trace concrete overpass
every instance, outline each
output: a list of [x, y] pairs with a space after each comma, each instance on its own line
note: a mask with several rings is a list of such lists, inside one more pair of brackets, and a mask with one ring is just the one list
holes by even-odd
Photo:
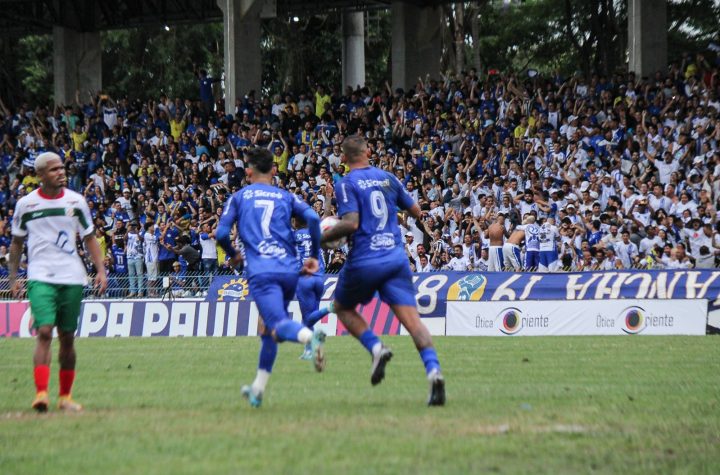
[[[419, 76], [428, 73], [435, 78], [440, 74], [442, 3], [453, 3], [453, 0], [0, 0], [0, 35], [11, 36], [52, 33], [54, 40], [54, 96], [57, 103], [71, 103], [78, 85], [95, 90], [102, 90], [100, 31], [112, 29], [222, 21], [224, 25], [224, 50], [226, 110], [234, 110], [235, 98], [252, 89], [259, 90], [261, 86], [262, 66], [260, 45], [262, 20], [279, 16], [284, 18], [335, 11], [342, 13], [342, 43], [343, 85], [365, 84], [364, 12], [373, 9], [390, 9], [392, 13], [391, 65], [393, 86], [408, 87]], [[641, 75], [651, 74], [665, 66], [667, 59], [666, 0], [629, 0], [628, 34], [630, 69]]]

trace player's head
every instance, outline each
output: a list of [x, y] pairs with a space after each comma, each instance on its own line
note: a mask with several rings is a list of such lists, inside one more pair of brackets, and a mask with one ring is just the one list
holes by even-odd
[[248, 168], [247, 173], [252, 183], [253, 178], [257, 178], [260, 176], [266, 176], [270, 175], [273, 169], [273, 158], [271, 153], [267, 149], [256, 147], [247, 151], [247, 160]]
[[34, 164], [37, 175], [44, 187], [53, 188], [59, 188], [65, 186], [66, 182], [65, 168], [64, 167], [60, 156], [52, 152], [46, 152], [39, 155], [36, 159]]
[[301, 229], [308, 226], [307, 225], [307, 224], [303, 218], [299, 216], [296, 216], [292, 218], [292, 222], [295, 229]]
[[523, 224], [534, 224], [535, 222], [535, 216], [531, 214], [526, 214], [523, 221]]
[[342, 143], [342, 149], [346, 162], [350, 164], [360, 163], [369, 159], [368, 152], [365, 138], [358, 135], [352, 135], [345, 138]]

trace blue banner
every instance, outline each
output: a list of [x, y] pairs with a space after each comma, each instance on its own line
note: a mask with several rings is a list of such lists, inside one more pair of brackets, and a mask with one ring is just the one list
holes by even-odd
[[[714, 300], [720, 298], [720, 271], [714, 270], [689, 270], [607, 271], [567, 273], [489, 273], [445, 272], [414, 274], [414, 281], [420, 314], [425, 317], [445, 316], [446, 312], [446, 301], [496, 301], [646, 299], [705, 299]], [[245, 278], [232, 276], [219, 276], [214, 279], [207, 297], [208, 301], [231, 301], [252, 299]], [[327, 275], [323, 300], [332, 300], [338, 276]]]

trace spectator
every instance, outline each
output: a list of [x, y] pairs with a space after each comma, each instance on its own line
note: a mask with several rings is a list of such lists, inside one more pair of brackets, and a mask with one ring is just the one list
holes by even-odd
[[[37, 185], [31, 163], [41, 150], [58, 150], [65, 159], [69, 186], [86, 194], [96, 222], [108, 233], [107, 252], [131, 252], [123, 242], [130, 239], [126, 224], [135, 219], [142, 227], [150, 294], [152, 290], [152, 256], [156, 245], [159, 272], [172, 272], [183, 233], [190, 238], [189, 246], [202, 250], [203, 267], [213, 259], [211, 237], [229, 193], [245, 186], [244, 155], [248, 147], [263, 146], [272, 151], [276, 165], [276, 183], [323, 212], [335, 213], [333, 187], [348, 172], [341, 159], [340, 145], [346, 135], [357, 132], [367, 137], [371, 163], [394, 174], [418, 201], [424, 214], [421, 222], [403, 222], [409, 254], [418, 270], [459, 268], [455, 245], [461, 246], [462, 256], [473, 270], [486, 271], [490, 224], [499, 213], [505, 214], [504, 234], [509, 236], [526, 216], [533, 216], [539, 228], [552, 220], [561, 224], [552, 244], [567, 271], [578, 268], [660, 267], [671, 265], [715, 265], [716, 249], [720, 248], [717, 216], [720, 194], [720, 84], [717, 66], [702, 61], [686, 76], [680, 64], [674, 65], [661, 77], [644, 80], [629, 74], [616, 74], [599, 87], [581, 77], [524, 79], [513, 74], [465, 75], [418, 81], [411, 90], [337, 91], [316, 83], [308, 90], [282, 93], [272, 99], [249, 93], [228, 116], [213, 111], [212, 78], [197, 69], [200, 102], [162, 97], [144, 102], [115, 100], [104, 94], [94, 94], [78, 107], [0, 109], [0, 169], [0, 217], [7, 222], [18, 199]], [[341, 251], [328, 254], [328, 272], [339, 269], [343, 261]], [[494, 247], [507, 241], [496, 236]], [[216, 262], [224, 263], [224, 255], [218, 253]]]
[[143, 252], [142, 237], [139, 231], [137, 222], [134, 221], [129, 223], [129, 229], [126, 235], [125, 242], [129, 280], [130, 293], [128, 294], [128, 298], [137, 297], [142, 297], [144, 294]]
[[159, 248], [158, 267], [160, 272], [164, 274], [168, 273], [173, 268], [173, 264], [177, 259], [177, 255], [175, 251], [175, 246], [178, 244], [176, 239], [180, 236], [180, 232], [175, 220], [168, 218], [164, 218], [166, 221], [159, 239], [160, 246]]
[[201, 225], [200, 242], [202, 250], [201, 256], [202, 262], [202, 270], [206, 277], [205, 285], [201, 285], [201, 288], [206, 289], [210, 286], [212, 279], [218, 268], [218, 260], [217, 243], [215, 237], [215, 233], [208, 222], [206, 222]]
[[172, 265], [172, 271], [169, 276], [169, 290], [173, 297], [183, 297], [190, 294], [186, 289], [186, 284], [185, 271], [183, 271], [180, 263], [175, 261]]
[[147, 274], [148, 286], [148, 296], [153, 297], [157, 296], [156, 290], [158, 275], [159, 245], [159, 231], [156, 225], [151, 222], [147, 222], [144, 227], [143, 241], [144, 247], [144, 257]]

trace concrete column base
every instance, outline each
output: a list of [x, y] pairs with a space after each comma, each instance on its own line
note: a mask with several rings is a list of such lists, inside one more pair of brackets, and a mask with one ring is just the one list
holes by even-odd
[[365, 80], [364, 19], [364, 12], [345, 12], [342, 16], [342, 30], [343, 34], [342, 55], [343, 74], [342, 75], [342, 85], [344, 89], [348, 85], [354, 89], [358, 86], [365, 86]]
[[665, 71], [667, 67], [667, 6], [665, 0], [630, 0], [628, 4], [628, 27], [629, 71], [635, 72], [638, 77], [651, 77], [658, 71]]
[[441, 44], [441, 7], [420, 7], [401, 1], [393, 1], [392, 6], [392, 43], [391, 50], [392, 72], [392, 81], [393, 87], [402, 87], [406, 89], [414, 86], [419, 76], [424, 78], [427, 73], [433, 78], [439, 78], [440, 74]]
[[53, 27], [53, 40], [54, 100], [57, 105], [74, 103], [76, 90], [81, 90], [81, 97], [86, 97], [88, 89], [94, 92], [102, 90], [102, 53], [99, 32], [82, 33], [63, 27]]
[[226, 114], [231, 114], [235, 112], [236, 99], [241, 98], [251, 90], [256, 90], [256, 97], [259, 97], [262, 83], [262, 62], [260, 42], [261, 38], [261, 16], [265, 2], [261, 0], [218, 0], [218, 4], [223, 12], [224, 20], [225, 108]]

